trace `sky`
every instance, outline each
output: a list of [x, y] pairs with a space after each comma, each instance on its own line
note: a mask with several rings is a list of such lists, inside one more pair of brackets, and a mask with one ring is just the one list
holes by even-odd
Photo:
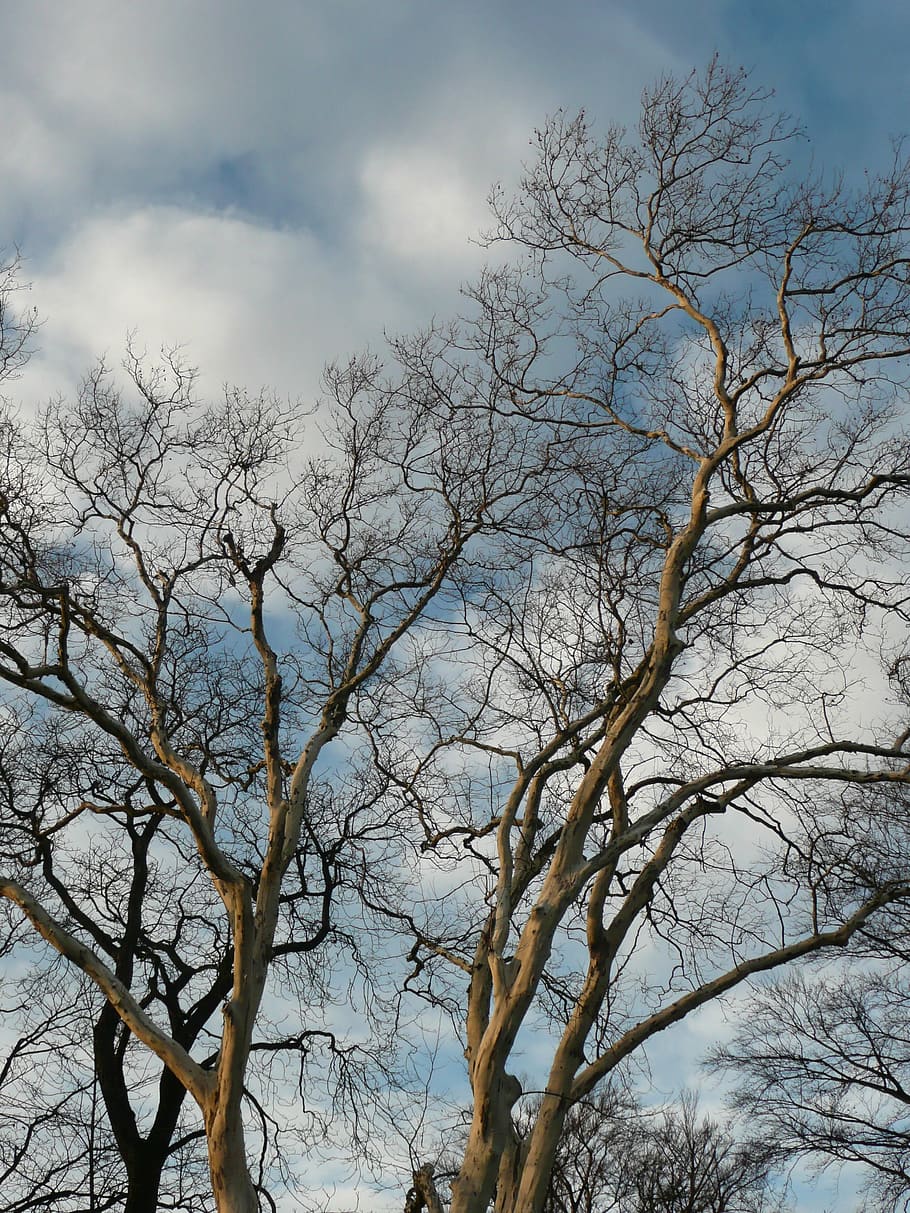
[[[902, 0], [560, 0], [262, 0], [255, 5], [234, 0], [30, 0], [29, 4], [1, 0], [0, 10], [0, 248], [18, 249], [42, 325], [31, 365], [13, 391], [25, 410], [58, 393], [68, 394], [96, 356], [118, 362], [128, 334], [149, 351], [180, 344], [212, 393], [224, 382], [268, 388], [309, 405], [318, 395], [322, 364], [457, 310], [459, 285], [476, 274], [485, 254], [474, 238], [488, 221], [485, 199], [493, 182], [514, 183], [535, 127], [557, 108], [585, 108], [595, 125], [635, 122], [641, 88], [663, 72], [686, 73], [718, 51], [729, 63], [745, 65], [807, 129], [806, 157], [851, 176], [887, 160], [890, 139], [910, 124], [910, 7]], [[805, 1209], [851, 1209], [845, 1191], [805, 1196]], [[704, 1020], [689, 1033], [693, 1051], [709, 1030]], [[694, 1065], [679, 1072], [684, 1081], [698, 1081]]]
[[778, 0], [639, 0], [635, 3], [569, 0], [557, 5], [509, 0], [269, 0], [254, 6], [234, 0], [151, 0], [141, 5], [82, 0], [0, 4], [0, 182], [0, 247], [18, 246], [44, 327], [22, 397], [35, 402], [68, 389], [100, 353], [117, 362], [129, 331], [149, 350], [180, 343], [213, 391], [226, 380], [312, 401], [324, 363], [458, 309], [458, 285], [476, 273], [484, 252], [470, 241], [487, 223], [486, 196], [494, 181], [514, 182], [534, 128], [554, 109], [585, 107], [595, 123], [634, 122], [642, 87], [662, 72], [687, 72], [717, 50], [731, 63], [746, 65], [811, 132], [809, 152], [818, 162], [850, 169], [886, 156], [889, 136], [899, 133], [908, 89], [910, 10], [897, 0], [833, 1], [787, 5]]

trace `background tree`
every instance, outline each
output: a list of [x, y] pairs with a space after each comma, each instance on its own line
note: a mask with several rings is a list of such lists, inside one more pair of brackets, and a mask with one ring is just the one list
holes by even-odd
[[870, 961], [843, 971], [791, 976], [751, 996], [731, 1041], [713, 1055], [713, 1064], [728, 1072], [738, 1083], [733, 1102], [782, 1161], [806, 1159], [817, 1167], [855, 1165], [867, 1173], [864, 1208], [887, 1210], [905, 1209], [910, 1189], [910, 1029], [907, 1012], [908, 999], [907, 954], [869, 969]]
[[646, 1110], [636, 1101], [598, 1092], [592, 1101], [576, 1105], [568, 1115], [553, 1170], [544, 1213], [766, 1213], [783, 1208], [782, 1196], [772, 1185], [771, 1152], [756, 1139], [740, 1142], [709, 1117], [700, 1115], [696, 1099], [688, 1094], [676, 1105]]
[[[647, 1108], [628, 1088], [606, 1087], [568, 1113], [552, 1172], [544, 1213], [780, 1213], [786, 1208], [782, 1187], [775, 1183], [773, 1152], [757, 1139], [739, 1139], [699, 1111], [697, 1097], [685, 1092], [678, 1101]], [[520, 1141], [533, 1126], [537, 1101], [531, 1099], [516, 1115], [515, 1130]], [[434, 1175], [452, 1177], [451, 1152], [447, 1153]]]
[[167, 1209], [200, 1210], [211, 1208], [211, 1191], [199, 1126], [182, 1115], [160, 1073], [121, 1038], [109, 1045], [96, 997], [67, 979], [53, 962], [39, 965], [8, 994], [2, 1005], [7, 1032], [15, 1031], [0, 1068], [0, 1204], [5, 1213], [44, 1209], [62, 1213], [87, 1213], [91, 1210]]

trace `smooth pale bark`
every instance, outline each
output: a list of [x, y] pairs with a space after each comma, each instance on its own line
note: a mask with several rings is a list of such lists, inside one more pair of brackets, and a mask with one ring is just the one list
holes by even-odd
[[212, 1188], [218, 1213], [259, 1213], [259, 1202], [250, 1177], [246, 1156], [244, 1133], [240, 1106], [217, 1105], [212, 1115], [206, 1117], [206, 1132]]
[[274, 917], [268, 924], [265, 938], [255, 929], [252, 900], [246, 883], [237, 886], [225, 900], [230, 909], [234, 932], [234, 975], [233, 996], [224, 1006], [221, 1048], [212, 1087], [202, 1103], [213, 1192], [218, 1213], [258, 1213], [259, 1203], [249, 1172], [246, 1154], [242, 1107], [245, 1074], [251, 1046], [253, 1028], [264, 990], [267, 967], [265, 959], [274, 934]]
[[569, 1106], [565, 1100], [548, 1098], [543, 1101], [517, 1182], [517, 1189], [509, 1213], [542, 1213], [549, 1188], [551, 1175]]
[[499, 1066], [492, 1074], [484, 1075], [482, 1083], [475, 1087], [475, 1109], [462, 1166], [452, 1188], [451, 1213], [484, 1213], [493, 1197], [502, 1160], [515, 1140], [511, 1117], [512, 1109], [521, 1092], [520, 1084], [513, 1076], [502, 1073]]
[[494, 1213], [514, 1213], [526, 1150], [515, 1131], [513, 1126], [509, 1142], [501, 1158], [498, 1171], [494, 1209]]

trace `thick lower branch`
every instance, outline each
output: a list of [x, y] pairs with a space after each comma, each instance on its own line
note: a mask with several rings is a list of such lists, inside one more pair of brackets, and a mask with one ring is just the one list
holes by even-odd
[[53, 918], [27, 890], [15, 881], [0, 879], [0, 895], [19, 906], [39, 934], [61, 955], [81, 970], [98, 986], [130, 1031], [157, 1055], [201, 1105], [205, 1102], [212, 1079], [175, 1040], [160, 1029], [138, 1003], [128, 989], [94, 953]]
[[598, 1082], [620, 1062], [652, 1036], [681, 1020], [698, 1008], [730, 990], [752, 975], [770, 970], [825, 948], [845, 946], [870, 916], [888, 902], [907, 898], [910, 894], [910, 887], [900, 886], [872, 897], [839, 927], [828, 931], [814, 933], [792, 943], [741, 963], [651, 1015], [624, 1034], [608, 1052], [604, 1053], [578, 1075], [572, 1087], [571, 1102], [575, 1103], [587, 1096]]

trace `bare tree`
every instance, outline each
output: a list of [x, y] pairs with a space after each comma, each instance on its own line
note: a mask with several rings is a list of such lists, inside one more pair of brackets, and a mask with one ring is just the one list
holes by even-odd
[[738, 1083], [733, 1105], [746, 1116], [782, 1160], [802, 1158], [820, 1167], [851, 1164], [870, 1174], [867, 1207], [886, 1210], [906, 1209], [910, 1187], [910, 1032], [906, 962], [896, 965], [870, 972], [859, 967], [840, 974], [794, 975], [750, 997], [734, 1038], [713, 1056], [713, 1063], [731, 1074]]
[[[903, 161], [861, 189], [789, 181], [785, 157], [792, 132], [745, 77], [712, 64], [705, 74], [647, 92], [637, 138], [616, 130], [596, 142], [582, 117], [548, 123], [518, 201], [496, 200], [501, 235], [529, 258], [483, 276], [469, 321], [392, 343], [387, 372], [366, 356], [329, 373], [325, 435], [305, 443], [293, 408], [235, 392], [205, 408], [176, 359], [155, 373], [131, 361], [132, 396], [122, 396], [103, 367], [89, 377], [73, 407], [53, 406], [35, 428], [9, 426], [0, 493], [0, 679], [55, 730], [72, 721], [97, 755], [97, 788], [49, 789], [8, 825], [0, 892], [52, 946], [96, 985], [133, 1038], [154, 1054], [199, 1107], [218, 1210], [247, 1213], [258, 1205], [244, 1135], [243, 1099], [258, 1029], [274, 993], [291, 994], [306, 1030], [313, 982], [333, 985], [333, 933], [361, 914], [409, 936], [406, 992], [430, 999], [454, 1018], [474, 1094], [471, 1127], [449, 1205], [453, 1213], [542, 1213], [567, 1115], [652, 1037], [753, 975], [847, 941], [880, 910], [910, 894], [903, 788], [910, 779], [906, 707], [882, 704], [881, 719], [856, 721], [848, 667], [905, 624], [909, 457], [902, 398], [910, 362], [910, 175]], [[187, 1004], [206, 996], [225, 964], [230, 988], [197, 1039], [187, 1043], [145, 998], [149, 977], [122, 975], [106, 909], [85, 886], [85, 855], [129, 853], [128, 838], [154, 819], [162, 869], [201, 898], [189, 938], [168, 919], [167, 980], [187, 973]], [[527, 1138], [514, 1133], [516, 1051], [535, 1033], [551, 1048], [543, 1095]], [[416, 1166], [410, 1207], [443, 1208], [430, 1167]], [[48, 883], [41, 846], [52, 850], [60, 887]]]
[[[651, 1038], [750, 977], [826, 948], [841, 947], [885, 904], [908, 895], [906, 796], [875, 794], [908, 782], [907, 709], [899, 694], [860, 721], [852, 693], [881, 648], [905, 644], [909, 458], [904, 401], [910, 350], [910, 174], [903, 159], [859, 188], [790, 180], [786, 158], [792, 130], [743, 75], [712, 65], [703, 76], [663, 82], [646, 94], [637, 138], [615, 129], [598, 142], [583, 119], [558, 116], [545, 127], [518, 199], [496, 198], [500, 238], [528, 251], [530, 269], [489, 272], [475, 294], [480, 313], [474, 339], [501, 385], [497, 408], [558, 435], [551, 457], [565, 468], [564, 511], [541, 529], [538, 552], [464, 601], [445, 631], [444, 691], [388, 686], [373, 718], [376, 759], [412, 810], [424, 851], [452, 870], [443, 913], [437, 898], [410, 912], [416, 941], [410, 988], [449, 1010], [459, 1021], [474, 1099], [472, 1124], [450, 1201], [451, 1213], [541, 1213], [568, 1113]], [[537, 1033], [551, 1059], [532, 1083], [545, 1091], [528, 1136], [517, 1139], [510, 1114], [521, 1094], [516, 1052]], [[443, 346], [413, 350], [412, 365], [438, 400]]]
[[5, 1213], [45, 1209], [60, 1213], [84, 1213], [111, 1208], [129, 1211], [168, 1208], [200, 1211], [212, 1208], [201, 1128], [185, 1115], [183, 1101], [157, 1065], [157, 1059], [137, 1055], [134, 1043], [110, 1032], [96, 997], [60, 972], [58, 964], [39, 965], [9, 993], [2, 1006], [5, 1024], [16, 1032], [0, 1067], [0, 1208]]
[[696, 1098], [686, 1094], [678, 1105], [647, 1111], [636, 1101], [607, 1092], [574, 1107], [569, 1114], [556, 1158], [544, 1213], [770, 1213], [783, 1207], [781, 1195], [772, 1186], [772, 1154], [756, 1140], [739, 1141], [709, 1117], [700, 1115]]
[[[731, 1039], [711, 1052], [708, 1064], [735, 1080], [732, 1103], [756, 1128], [781, 1160], [801, 1159], [820, 1169], [847, 1164], [862, 1169], [868, 1178], [864, 1208], [887, 1210], [906, 1209], [910, 1195], [910, 982], [907, 907], [900, 902], [861, 931], [854, 941], [849, 964], [832, 965], [825, 959], [817, 971], [797, 972], [760, 988], [744, 1002]], [[905, 696], [908, 690], [908, 665], [901, 659], [892, 670]], [[895, 813], [893, 790], [879, 809], [881, 817]]]
[[[775, 1176], [776, 1153], [754, 1137], [738, 1137], [700, 1112], [697, 1097], [687, 1091], [676, 1101], [648, 1107], [629, 1088], [608, 1085], [570, 1110], [565, 1123], [550, 1178], [544, 1213], [781, 1213], [786, 1208], [784, 1186]], [[513, 1125], [519, 1142], [532, 1130], [540, 1099], [532, 1097], [517, 1112]], [[433, 1172], [440, 1177], [440, 1187], [455, 1174], [451, 1166], [453, 1152], [449, 1149]]]
[[[152, 784], [141, 779], [118, 780], [118, 757], [72, 719], [24, 717], [8, 709], [0, 724], [0, 774], [6, 855], [10, 862], [28, 862], [31, 884], [42, 886], [93, 939], [98, 953], [130, 988], [144, 1009], [165, 1024], [185, 1049], [198, 1048], [205, 1068], [214, 1064], [212, 1019], [230, 992], [230, 948], [198, 863], [175, 844]], [[186, 1089], [133, 1034], [89, 981], [56, 958], [6, 984], [5, 1026], [18, 1030], [0, 1070], [0, 1156], [8, 1160], [0, 1178], [0, 1210], [48, 1208], [59, 1212], [122, 1206], [127, 1213], [170, 1207], [186, 1210], [212, 1207], [203, 1128], [185, 1106]], [[375, 1093], [376, 1083], [393, 1079], [393, 1060], [380, 1058], [381, 1042], [365, 1033], [350, 1043], [321, 1022], [332, 1013], [327, 987], [333, 957], [343, 949], [350, 981], [365, 961], [362, 941], [329, 920], [332, 901], [345, 899], [345, 882], [359, 880], [358, 871], [347, 872], [341, 853], [348, 844], [365, 842], [354, 824], [366, 807], [351, 780], [347, 805], [340, 814], [324, 788], [312, 787], [306, 826], [295, 860], [302, 882], [294, 897], [294, 947], [306, 966], [295, 978], [295, 994], [306, 1001], [314, 1024], [285, 1033], [266, 1023], [251, 1043], [259, 1085], [274, 1086], [275, 1068], [292, 1071], [284, 1088], [319, 1082], [320, 1100], [339, 1124], [347, 1114], [357, 1117]], [[303, 1098], [295, 1132], [273, 1122], [248, 1081], [243, 1094], [257, 1146], [253, 1183], [259, 1198], [271, 1208], [270, 1188], [280, 1181], [284, 1152], [299, 1152], [302, 1141], [325, 1135], [327, 1110]], [[122, 833], [71, 829], [80, 814], [122, 814]], [[236, 685], [226, 679], [211, 690], [219, 728]], [[24, 942], [22, 925], [13, 915], [5, 952]], [[218, 741], [214, 732], [205, 738], [207, 758], [218, 761]], [[348, 1133], [360, 1147], [360, 1135], [349, 1122]], [[68, 829], [64, 848], [56, 837]]]
[[[431, 603], [441, 611], [453, 564], [504, 513], [518, 526], [522, 509], [536, 513], [523, 482], [540, 461], [535, 440], [512, 440], [509, 422], [492, 427], [468, 414], [449, 423], [413, 402], [407, 380], [387, 387], [369, 358], [329, 377], [336, 404], [322, 440], [332, 455], [308, 453], [297, 430], [299, 409], [233, 393], [215, 408], [196, 402], [192, 375], [173, 357], [153, 370], [130, 358], [131, 396], [125, 398], [103, 365], [87, 378], [75, 404], [54, 404], [33, 427], [5, 421], [1, 506], [0, 589], [4, 602], [0, 673], [11, 694], [4, 768], [8, 807], [0, 841], [6, 871], [0, 890], [49, 945], [91, 980], [106, 998], [92, 1029], [100, 1093], [139, 1208], [155, 1206], [152, 1177], [172, 1153], [186, 1093], [200, 1110], [217, 1208], [254, 1210], [269, 1191], [251, 1176], [242, 1115], [252, 1054], [267, 1067], [281, 1050], [304, 1055], [317, 1039], [344, 1058], [344, 1092], [354, 1098], [352, 1051], [324, 1023], [328, 984], [344, 955], [344, 978], [334, 990], [351, 1005], [360, 940], [351, 899], [370, 864], [380, 868], [394, 824], [381, 780], [362, 758], [354, 725], [341, 737], [357, 701]], [[143, 1135], [128, 1094], [138, 1044], [159, 1060], [157, 1112]], [[273, 997], [284, 996], [282, 1022], [261, 1036], [254, 1029], [269, 978]], [[338, 1093], [338, 1084], [310, 1092], [301, 1073], [302, 1115]], [[359, 1002], [365, 1017], [375, 1002], [379, 978], [362, 973]], [[331, 785], [319, 771], [322, 753], [337, 738]], [[375, 387], [365, 408], [357, 392]]]

